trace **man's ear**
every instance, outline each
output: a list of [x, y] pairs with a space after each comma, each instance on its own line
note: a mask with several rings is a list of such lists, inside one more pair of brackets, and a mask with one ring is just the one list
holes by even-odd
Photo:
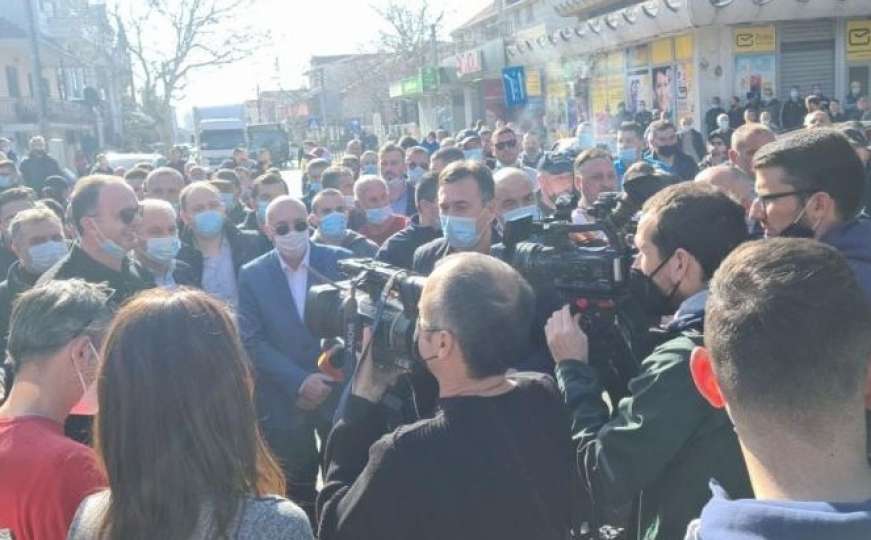
[[719, 409], [725, 408], [726, 402], [714, 372], [709, 351], [703, 347], [695, 347], [691, 353], [690, 362], [690, 369], [692, 378], [698, 391], [712, 407]]
[[736, 164], [737, 164], [739, 158], [738, 154], [735, 150], [730, 148], [728, 151], [728, 157], [731, 163]]

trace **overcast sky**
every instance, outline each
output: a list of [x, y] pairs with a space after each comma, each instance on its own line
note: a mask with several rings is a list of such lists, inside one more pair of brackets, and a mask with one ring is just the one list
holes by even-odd
[[[376, 39], [384, 20], [369, 6], [385, 4], [385, 0], [255, 0], [253, 9], [239, 15], [240, 23], [257, 25], [272, 33], [272, 43], [258, 55], [240, 64], [213, 71], [200, 71], [189, 83], [184, 99], [179, 103], [178, 110], [181, 114], [192, 106], [241, 102], [255, 97], [258, 84], [262, 90], [297, 88], [305, 82], [303, 75], [311, 55], [339, 54], [359, 52]], [[491, 0], [433, 0], [432, 4], [445, 10], [446, 31], [455, 28], [488, 4]], [[280, 79], [274, 66], [277, 57], [280, 70]]]

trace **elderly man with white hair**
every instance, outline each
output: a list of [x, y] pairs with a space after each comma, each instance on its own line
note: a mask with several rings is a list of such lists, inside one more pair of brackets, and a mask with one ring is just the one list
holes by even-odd
[[529, 217], [536, 219], [540, 216], [535, 194], [535, 184], [529, 177], [525, 170], [514, 167], [503, 167], [494, 173], [496, 212], [498, 226], [504, 229], [505, 223]]
[[320, 461], [315, 441], [315, 431], [324, 442], [330, 427], [335, 403], [341, 391], [335, 381], [318, 370], [317, 359], [321, 352], [320, 340], [311, 334], [306, 324], [305, 302], [309, 287], [323, 283], [323, 277], [333, 280], [340, 279], [336, 261], [352, 256], [351, 252], [339, 247], [314, 243], [309, 238], [307, 209], [301, 200], [287, 196], [278, 196], [267, 206], [265, 232], [275, 248], [245, 265], [239, 276], [239, 323], [242, 340], [254, 367], [257, 383], [255, 390], [261, 428], [288, 480], [288, 497], [301, 506], [313, 517], [316, 492], [315, 485]]
[[366, 223], [357, 231], [380, 246], [391, 236], [406, 227], [408, 220], [405, 216], [394, 213], [390, 199], [388, 186], [384, 179], [376, 175], [364, 175], [354, 184], [354, 194], [357, 207], [366, 213]]
[[149, 271], [158, 287], [173, 290], [180, 286], [199, 286], [199, 279], [190, 265], [176, 258], [182, 245], [179, 235], [176, 211], [171, 203], [161, 199], [146, 199], [141, 202], [142, 216], [136, 228], [137, 240], [134, 250], [136, 260]]

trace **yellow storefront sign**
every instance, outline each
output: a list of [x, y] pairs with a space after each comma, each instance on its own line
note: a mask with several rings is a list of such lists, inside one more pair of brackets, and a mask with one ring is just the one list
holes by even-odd
[[689, 34], [677, 36], [674, 39], [675, 56], [676, 60], [693, 60], [693, 52], [694, 44], [693, 35]]
[[651, 43], [651, 64], [667, 64], [672, 62], [674, 58], [673, 40], [670, 38], [666, 38], [655, 41]]
[[776, 39], [775, 28], [772, 24], [767, 26], [745, 27], [738, 27], [734, 29], [734, 53], [740, 53], [774, 52], [776, 49]]
[[540, 71], [536, 69], [526, 71], [526, 91], [528, 96], [533, 97], [540, 97], [542, 94], [541, 76]]
[[846, 52], [848, 61], [867, 61], [871, 60], [871, 19], [855, 20], [847, 21], [847, 37]]

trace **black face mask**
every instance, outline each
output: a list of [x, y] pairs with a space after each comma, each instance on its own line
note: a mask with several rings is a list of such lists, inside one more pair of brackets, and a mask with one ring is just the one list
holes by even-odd
[[669, 157], [674, 156], [678, 149], [677, 145], [668, 145], [657, 148], [657, 153], [664, 157]]
[[664, 259], [650, 275], [646, 275], [638, 269], [634, 268], [630, 269], [629, 284], [630, 294], [640, 305], [644, 312], [652, 318], [657, 319], [669, 314], [672, 309], [671, 301], [678, 288], [678, 284], [667, 294], [661, 291], [652, 278], [661, 270], [670, 259], [671, 255]]
[[780, 233], [777, 237], [788, 238], [800, 238], [813, 239], [815, 236], [815, 232], [813, 228], [802, 223], [801, 221], [805, 214], [806, 205], [793, 222]]

